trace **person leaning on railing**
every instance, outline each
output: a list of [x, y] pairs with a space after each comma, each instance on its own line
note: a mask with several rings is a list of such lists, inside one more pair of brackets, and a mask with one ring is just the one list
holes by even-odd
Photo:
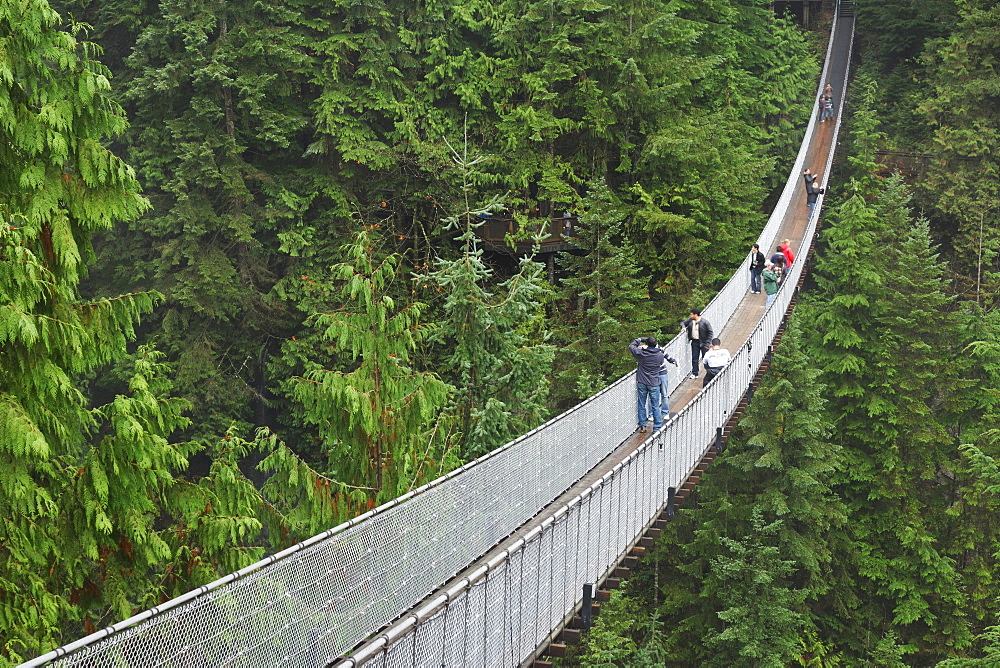
[[705, 353], [703, 362], [706, 369], [706, 376], [704, 380], [703, 387], [708, 385], [725, 367], [732, 360], [729, 350], [721, 347], [721, 340], [718, 338], [713, 338], [711, 349]]

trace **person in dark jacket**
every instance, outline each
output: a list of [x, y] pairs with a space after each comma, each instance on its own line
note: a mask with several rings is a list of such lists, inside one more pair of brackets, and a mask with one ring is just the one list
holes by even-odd
[[818, 175], [815, 180], [807, 186], [806, 192], [807, 196], [808, 214], [807, 220], [811, 220], [811, 219], [818, 195], [825, 193], [825, 189], [818, 187]]
[[628, 347], [637, 362], [636, 376], [637, 398], [637, 418], [639, 431], [645, 431], [647, 419], [646, 408], [647, 401], [651, 404], [654, 423], [653, 427], [656, 432], [662, 428], [662, 418], [659, 371], [664, 362], [664, 352], [658, 347], [656, 337], [636, 338]]
[[754, 243], [752, 247], [750, 257], [751, 292], [757, 294], [761, 292], [761, 273], [764, 269], [765, 257], [760, 250], [759, 244]]
[[811, 185], [815, 179], [815, 177], [812, 172], [813, 171], [809, 168], [804, 169], [803, 178], [807, 189]]
[[708, 320], [702, 317], [700, 309], [692, 309], [688, 318], [680, 324], [690, 342], [692, 354], [692, 371], [688, 378], [697, 378], [699, 374], [699, 360], [702, 354], [710, 348], [714, 333], [711, 325]]
[[780, 270], [785, 269], [786, 259], [779, 246], [769, 259], [770, 263], [777, 269], [776, 273], [780, 275]]

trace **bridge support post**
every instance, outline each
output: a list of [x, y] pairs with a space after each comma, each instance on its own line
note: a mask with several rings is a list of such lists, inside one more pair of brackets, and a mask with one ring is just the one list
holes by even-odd
[[715, 447], [717, 452], [721, 454], [724, 450], [723, 433], [723, 427], [717, 427], [716, 432], [716, 438]]
[[592, 625], [592, 609], [594, 597], [594, 591], [596, 588], [594, 583], [585, 583], [583, 586], [583, 593], [581, 615], [581, 624], [584, 631], [589, 631]]
[[754, 384], [752, 379], [749, 383], [748, 388], [746, 394], [746, 401], [748, 407], [752, 401], [755, 389]]
[[667, 494], [667, 504], [666, 509], [667, 515], [670, 520], [673, 520], [675, 513], [675, 501], [676, 487], [668, 487]]

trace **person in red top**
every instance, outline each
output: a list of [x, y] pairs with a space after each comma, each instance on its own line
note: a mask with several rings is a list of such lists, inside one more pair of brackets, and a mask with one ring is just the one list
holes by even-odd
[[786, 266], [789, 270], [791, 268], [794, 261], [794, 255], [791, 249], [789, 238], [782, 241], [779, 247], [779, 249], [785, 257], [786, 261]]

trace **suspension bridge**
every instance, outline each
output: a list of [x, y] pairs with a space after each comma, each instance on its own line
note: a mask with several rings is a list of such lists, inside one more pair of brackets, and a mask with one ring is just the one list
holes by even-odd
[[[832, 84], [838, 104], [833, 122], [820, 123], [814, 112], [784, 190], [757, 242], [766, 254], [788, 238], [799, 259], [768, 310], [763, 295], [748, 292], [748, 263], [743, 264], [703, 311], [734, 359], [707, 388], [680, 372], [670, 374], [670, 403], [677, 416], [657, 433], [636, 432], [634, 375], [630, 373], [567, 412], [456, 471], [361, 516], [216, 581], [30, 661], [21, 666], [101, 667], [327, 667], [346, 668], [547, 666], [579, 632], [600, 599], [623, 577], [694, 487], [736, 423], [770, 361], [808, 264], [823, 196], [809, 220], [800, 175], [806, 166], [819, 172], [821, 187], [827, 187], [844, 104], [854, 33], [854, 14], [850, 2], [837, 2], [815, 108], [825, 84]], [[686, 339], [679, 334], [664, 347], [684, 368], [690, 358]]]

